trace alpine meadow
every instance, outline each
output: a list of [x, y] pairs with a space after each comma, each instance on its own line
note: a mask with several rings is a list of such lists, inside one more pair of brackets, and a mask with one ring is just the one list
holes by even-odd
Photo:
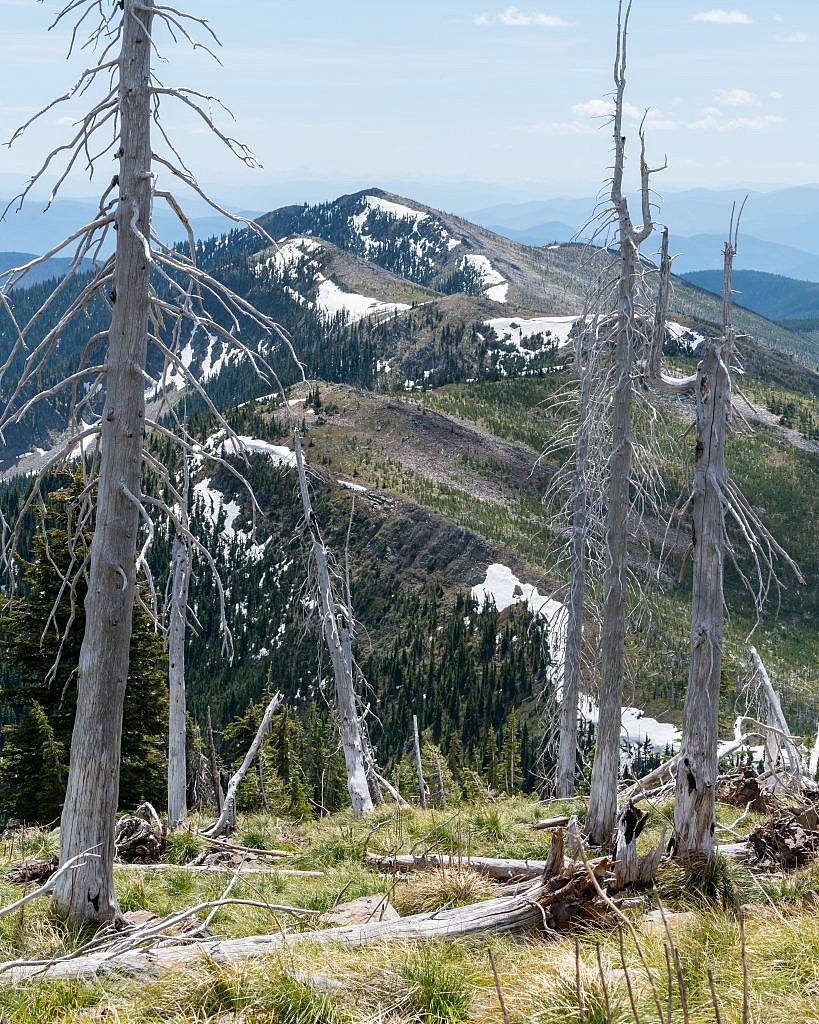
[[722, 9], [613, 0], [484, 9], [470, 0], [241, 0], [182, 8], [156, 0], [1, 0], [0, 136], [0, 607], [0, 1024], [114, 1021], [124, 1024], [819, 1024], [819, 185], [819, 126], [807, 83], [815, 73], [819, 15], [795, 0]]

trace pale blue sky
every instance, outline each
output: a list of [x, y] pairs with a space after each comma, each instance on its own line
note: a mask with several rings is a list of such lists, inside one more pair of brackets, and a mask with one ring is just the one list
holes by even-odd
[[[236, 134], [253, 147], [265, 166], [256, 175], [232, 163], [182, 111], [169, 109], [164, 116], [194, 167], [230, 201], [260, 209], [263, 191], [277, 182], [314, 182], [331, 190], [401, 182], [455, 183], [484, 182], [498, 186], [498, 198], [518, 199], [563, 194], [585, 195], [597, 188], [608, 164], [609, 136], [592, 115], [610, 90], [616, 0], [526, 0], [515, 6], [484, 0], [200, 0], [191, 6], [209, 20], [224, 44], [221, 69], [205, 56], [167, 45], [168, 64], [157, 69], [167, 84], [189, 84], [221, 95], [237, 115]], [[806, 0], [731, 0], [634, 0], [628, 99], [636, 112], [649, 105], [649, 154], [656, 163], [668, 155], [669, 169], [657, 183], [660, 188], [787, 185], [819, 181], [819, 115], [816, 102], [819, 59], [819, 3]], [[0, 135], [4, 140], [31, 109], [66, 89], [88, 60], [64, 61], [65, 33], [45, 34], [55, 2], [0, 0]], [[83, 110], [74, 100], [47, 118], [43, 130], [13, 149], [0, 151], [0, 175], [20, 175], [69, 128], [63, 120]], [[88, 185], [73, 180], [67, 194], [88, 193]]]

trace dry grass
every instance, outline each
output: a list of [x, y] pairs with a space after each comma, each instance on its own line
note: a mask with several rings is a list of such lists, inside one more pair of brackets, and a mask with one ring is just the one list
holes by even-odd
[[[0, 985], [0, 1019], [5, 1024], [38, 1024], [108, 1020], [122, 1024], [239, 1024], [411, 1024], [502, 1024], [502, 1015], [486, 949], [493, 949], [504, 1000], [513, 1024], [560, 1024], [634, 1021], [623, 963], [631, 981], [639, 1024], [656, 1024], [658, 1017], [648, 973], [627, 932], [622, 960], [617, 932], [612, 929], [546, 942], [536, 935], [476, 939], [449, 944], [388, 943], [361, 949], [304, 946], [230, 968], [204, 962], [145, 985], [107, 979], [94, 984]], [[464, 808], [458, 813], [381, 811], [362, 824], [345, 814], [301, 826], [255, 818], [242, 823], [242, 836], [270, 845], [291, 845], [301, 866], [323, 869], [323, 877], [284, 876], [276, 872], [244, 878], [232, 894], [324, 910], [340, 900], [386, 892], [402, 914], [469, 902], [494, 896], [497, 887], [475, 872], [456, 868], [418, 873], [414, 880], [393, 882], [362, 865], [363, 849], [403, 852], [428, 850], [526, 856], [546, 852], [548, 837], [531, 831], [531, 821], [549, 812], [532, 801], [507, 800]], [[768, 1024], [819, 1023], [819, 868], [780, 878], [751, 880], [745, 869], [735, 867], [719, 876], [745, 907], [750, 1021]], [[692, 895], [689, 881], [674, 867], [665, 869], [658, 883], [668, 906], [693, 910], [694, 925], [674, 931], [691, 1024], [716, 1024], [707, 972], [712, 969], [724, 1024], [742, 1020], [742, 945], [733, 902]], [[228, 876], [192, 875], [183, 871], [144, 876], [123, 868], [117, 872], [118, 893], [124, 909], [145, 908], [162, 915], [220, 895]], [[88, 936], [66, 928], [41, 900], [0, 921], [0, 958], [63, 952], [75, 947]], [[217, 935], [234, 936], [276, 930], [277, 924], [265, 909], [233, 907], [221, 910], [212, 923]], [[669, 992], [664, 935], [646, 932], [640, 946], [664, 1009]], [[28, 855], [43, 855], [54, 849], [54, 834], [28, 829], [4, 846], [2, 869]], [[672, 980], [673, 1024], [683, 1024], [676, 971]], [[652, 816], [651, 831], [655, 836], [670, 808], [663, 805]], [[20, 890], [0, 881], [0, 902], [9, 902]], [[578, 1001], [575, 937], [578, 941], [582, 1017]], [[733, 821], [738, 811], [721, 807], [720, 820]], [[644, 909], [630, 911], [638, 921]]]

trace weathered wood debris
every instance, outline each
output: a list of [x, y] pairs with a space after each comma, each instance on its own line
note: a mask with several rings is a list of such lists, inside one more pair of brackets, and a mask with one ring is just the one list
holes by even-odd
[[165, 848], [166, 831], [156, 811], [150, 803], [143, 803], [132, 815], [121, 818], [116, 824], [115, 837], [116, 856], [121, 861], [128, 863], [151, 863], [159, 861]]
[[749, 863], [757, 867], [773, 870], [788, 870], [800, 867], [819, 855], [819, 797], [815, 797], [759, 826], [748, 837]]

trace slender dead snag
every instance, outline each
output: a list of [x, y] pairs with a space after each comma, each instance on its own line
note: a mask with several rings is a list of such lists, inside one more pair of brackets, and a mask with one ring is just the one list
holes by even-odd
[[[222, 213], [183, 164], [159, 117], [160, 100], [172, 99], [194, 110], [211, 130], [246, 166], [259, 166], [246, 148], [218, 130], [205, 106], [211, 99], [186, 88], [165, 89], [151, 72], [151, 55], [157, 48], [154, 31], [159, 25], [193, 43], [184, 23], [210, 29], [203, 20], [150, 0], [124, 0], [107, 6], [96, 0], [66, 0], [53, 25], [75, 18], [72, 45], [81, 27], [91, 26], [85, 47], [101, 56], [68, 93], [43, 108], [16, 132], [12, 141], [54, 107], [95, 86], [105, 93], [78, 122], [71, 141], [54, 147], [17, 199], [21, 204], [38, 181], [61, 161], [52, 200], [76, 165], [92, 173], [111, 152], [119, 163], [118, 173], [101, 195], [98, 215], [49, 252], [6, 274], [0, 287], [0, 313], [10, 322], [15, 340], [0, 370], [0, 380], [17, 359], [23, 367], [0, 412], [0, 433], [26, 418], [39, 403], [64, 391], [71, 395], [67, 441], [47, 460], [1, 549], [12, 589], [15, 581], [14, 554], [25, 515], [38, 504], [44, 475], [80, 447], [85, 484], [82, 513], [89, 522], [96, 501], [95, 527], [87, 570], [86, 628], [79, 660], [78, 691], [67, 791], [61, 826], [61, 862], [90, 847], [100, 852], [54, 885], [54, 904], [75, 921], [108, 921], [118, 916], [113, 881], [113, 828], [117, 802], [123, 701], [127, 677], [133, 606], [141, 598], [136, 583], [138, 569], [148, 574], [146, 554], [155, 530], [148, 508], [166, 517], [190, 548], [203, 556], [215, 574], [220, 596], [220, 625], [226, 654], [232, 652], [222, 586], [213, 558], [178, 516], [181, 497], [167, 470], [144, 445], [146, 431], [156, 431], [187, 454], [198, 454], [227, 467], [250, 489], [239, 473], [215, 453], [204, 453], [170, 409], [172, 428], [145, 415], [145, 383], [163, 394], [169, 365], [197, 392], [224, 432], [225, 440], [239, 441], [180, 355], [182, 326], [209, 332], [242, 355], [265, 380], [277, 380], [271, 366], [238, 337], [242, 324], [250, 324], [252, 334], [284, 346], [296, 359], [289, 338], [275, 322], [198, 266], [191, 226], [171, 192], [156, 187], [157, 170], [186, 184]], [[41, 379], [66, 327], [94, 303], [110, 313], [110, 327], [90, 337], [77, 368], [52, 388], [41, 388]], [[10, 291], [33, 269], [68, 247], [74, 249], [68, 272], [28, 322], [16, 321]], [[188, 233], [189, 251], [164, 245], [151, 229], [153, 200], [167, 201]], [[147, 376], [148, 346], [161, 353], [165, 366], [159, 385]], [[81, 286], [61, 314], [56, 304], [73, 280]], [[100, 253], [111, 231], [116, 231], [116, 253], [101, 262]], [[158, 494], [141, 492], [143, 469], [158, 483]], [[87, 258], [93, 267], [86, 284], [75, 281]], [[259, 225], [225, 214], [266, 237]], [[86, 573], [85, 559], [77, 559], [74, 574]], [[98, 348], [103, 350], [99, 365], [89, 366]], [[143, 526], [148, 537], [140, 547], [138, 535]], [[75, 579], [67, 581], [73, 601]]]
[[[750, 659], [753, 670], [761, 685], [766, 711], [767, 724], [772, 727], [768, 732], [765, 746], [766, 752], [766, 768], [769, 768], [770, 776], [766, 783], [768, 790], [781, 792], [793, 788], [800, 789], [802, 781], [802, 769], [800, 756], [790, 732], [781, 704], [779, 696], [772, 684], [764, 664], [755, 647], [751, 646], [750, 651]], [[789, 780], [787, 784], [782, 778], [782, 774], [778, 770], [779, 755], [783, 749], [787, 759]]]
[[694, 542], [690, 670], [684, 710], [683, 736], [676, 782], [673, 845], [676, 856], [684, 860], [714, 856], [715, 801], [718, 770], [718, 719], [723, 646], [725, 527], [724, 496], [728, 491], [728, 474], [725, 462], [725, 444], [731, 405], [730, 361], [734, 344], [731, 314], [731, 287], [736, 235], [725, 243], [723, 282], [723, 336], [709, 340], [698, 368], [696, 395], [697, 427], [695, 482], [691, 500]]
[[371, 812], [374, 807], [368, 783], [365, 750], [355, 692], [351, 655], [347, 655], [351, 627], [346, 605], [335, 601], [330, 575], [327, 553], [311, 503], [299, 432], [294, 433], [294, 448], [304, 515], [310, 535], [317, 576], [317, 584], [323, 632], [333, 668], [340, 736], [344, 752], [349, 792], [354, 813], [358, 817]]
[[556, 797], [569, 798], [574, 795], [578, 744], [578, 719], [580, 682], [583, 660], [583, 628], [586, 581], [586, 549], [589, 526], [589, 506], [590, 502], [588, 473], [591, 424], [591, 397], [595, 360], [597, 324], [582, 327], [577, 343], [576, 360], [580, 383], [575, 454], [570, 552], [570, 572], [569, 593], [566, 609], [567, 616], [560, 716], [558, 758], [555, 789]]
[[653, 231], [650, 201], [650, 169], [645, 158], [645, 138], [641, 125], [641, 194], [643, 223], [638, 228], [633, 224], [623, 186], [626, 141], [623, 131], [623, 119], [628, 27], [631, 5], [630, 1], [623, 16], [622, 0], [618, 8], [618, 33], [614, 75], [616, 89], [613, 128], [615, 158], [610, 199], [618, 220], [619, 262], [617, 293], [617, 322], [614, 343], [614, 385], [611, 403], [611, 447], [605, 528], [606, 552], [603, 617], [600, 644], [601, 656], [600, 707], [586, 827], [590, 840], [598, 845], [612, 841], [617, 812], [622, 694], [625, 668], [625, 643], [627, 600], [627, 552], [633, 441], [632, 437], [633, 371], [635, 352], [639, 345], [640, 326], [635, 307], [635, 293], [639, 270], [639, 247]]
[[421, 808], [425, 809], [427, 805], [427, 795], [429, 791], [424, 778], [421, 754], [421, 749], [418, 726], [417, 716], [413, 714], [413, 737], [414, 751], [419, 789], [419, 801]]
[[282, 693], [276, 693], [265, 710], [263, 717], [253, 741], [247, 752], [239, 769], [234, 773], [229, 782], [222, 809], [218, 819], [204, 834], [208, 839], [217, 839], [232, 827], [235, 820], [235, 805], [238, 788], [251, 766], [271, 725], [273, 716], [283, 701]]
[[208, 705], [207, 711], [208, 759], [209, 772], [214, 795], [214, 800], [217, 811], [221, 814], [224, 804], [224, 793], [221, 782], [213, 731], [210, 705]]
[[146, 365], [151, 257], [146, 239], [150, 236], [151, 189], [151, 31], [154, 3], [124, 0], [118, 107], [121, 121], [116, 259], [113, 282], [114, 297], [107, 358], [105, 414], [100, 425], [100, 459], [96, 517], [85, 606], [86, 627], [79, 657], [76, 716], [72, 738], [68, 782], [61, 822], [61, 864], [90, 848], [99, 848], [102, 856], [80, 862], [73, 873], [61, 875], [54, 888], [54, 902], [69, 918], [109, 920], [118, 914], [113, 875], [114, 843], [113, 827], [119, 793], [120, 741], [136, 585], [136, 563], [145, 409], [143, 369]]
[[[171, 593], [168, 635], [169, 689], [168, 793], [168, 828], [173, 829], [187, 822], [187, 787], [185, 641], [191, 562], [191, 551], [186, 539], [175, 531], [172, 547], [170, 588]], [[189, 464], [186, 458], [184, 465], [183, 502], [180, 518], [187, 527], [189, 488]]]

